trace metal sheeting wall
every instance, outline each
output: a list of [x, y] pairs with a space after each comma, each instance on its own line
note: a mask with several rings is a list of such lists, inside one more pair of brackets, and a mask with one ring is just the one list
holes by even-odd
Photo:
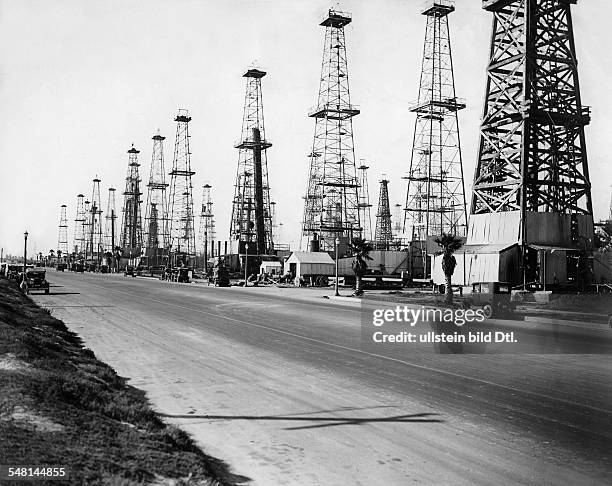
[[499, 213], [474, 214], [470, 216], [468, 229], [467, 242], [468, 245], [486, 244], [509, 244], [519, 243], [521, 222], [519, 210]]

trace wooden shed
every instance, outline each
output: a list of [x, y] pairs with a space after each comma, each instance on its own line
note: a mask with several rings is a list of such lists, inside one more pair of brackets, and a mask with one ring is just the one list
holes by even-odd
[[328, 253], [322, 252], [308, 252], [294, 251], [285, 262], [285, 270], [291, 272], [296, 279], [310, 279], [310, 277], [326, 276], [330, 276], [334, 275], [335, 269], [335, 263]]

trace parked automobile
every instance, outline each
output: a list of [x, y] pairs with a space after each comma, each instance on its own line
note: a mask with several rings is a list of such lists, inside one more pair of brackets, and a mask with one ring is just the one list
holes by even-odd
[[163, 266], [152, 266], [150, 267], [149, 268], [149, 273], [151, 277], [162, 277], [166, 268]]
[[7, 278], [10, 280], [19, 280], [19, 278], [23, 270], [23, 266], [19, 264], [9, 264], [7, 268]]
[[135, 268], [134, 266], [126, 266], [124, 272], [124, 276], [129, 276], [136, 277], [136, 273]]
[[472, 292], [467, 300], [470, 305], [475, 307], [479, 307], [483, 309], [487, 318], [496, 317], [504, 314], [513, 313], [515, 309], [515, 305], [511, 300], [511, 289], [509, 283], [497, 282], [479, 282], [472, 284]]
[[83, 263], [73, 263], [71, 267], [71, 269], [73, 272], [84, 273], [85, 268], [84, 267]]
[[27, 294], [28, 293], [33, 290], [43, 290], [45, 294], [49, 294], [49, 284], [46, 278], [46, 271], [39, 268], [35, 268], [31, 269], [26, 269], [26, 284], [25, 289]]
[[67, 269], [67, 264], [65, 263], [58, 263], [56, 266], [56, 271], [58, 271], [65, 272], [63, 271]]
[[229, 272], [223, 261], [220, 260], [215, 266], [213, 270], [213, 275], [212, 279], [215, 286], [224, 287], [229, 287], [230, 283]]

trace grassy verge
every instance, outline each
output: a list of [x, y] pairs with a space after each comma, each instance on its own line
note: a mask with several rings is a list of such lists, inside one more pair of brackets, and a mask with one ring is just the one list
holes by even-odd
[[[91, 485], [104, 484], [127, 486], [141, 484], [196, 485], [228, 485], [241, 484], [247, 479], [231, 475], [223, 463], [204, 454], [186, 433], [175, 427], [164, 424], [150, 407], [144, 392], [128, 385], [112, 368], [98, 360], [65, 325], [20, 293], [16, 286], [0, 278], [0, 464], [24, 464], [67, 465], [70, 470], [70, 483]], [[48, 484], [62, 484], [54, 480]], [[39, 485], [46, 481], [34, 481]], [[24, 482], [10, 482], [17, 485]]]

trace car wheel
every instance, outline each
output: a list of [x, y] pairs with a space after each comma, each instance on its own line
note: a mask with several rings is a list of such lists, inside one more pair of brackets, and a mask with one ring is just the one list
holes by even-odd
[[482, 308], [483, 312], [484, 310], [485, 318], [490, 319], [493, 315], [493, 308], [491, 304], [485, 304]]

